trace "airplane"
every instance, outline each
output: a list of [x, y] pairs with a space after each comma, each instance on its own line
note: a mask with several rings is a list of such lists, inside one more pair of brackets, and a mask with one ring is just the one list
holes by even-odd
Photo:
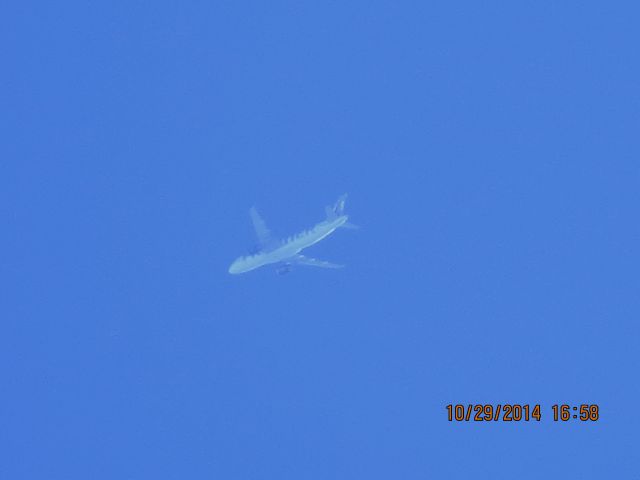
[[250, 210], [250, 215], [258, 240], [258, 250], [253, 254], [237, 258], [228, 269], [229, 274], [238, 274], [247, 272], [263, 266], [273, 264], [277, 266], [276, 273], [281, 274], [288, 273], [296, 265], [314, 266], [324, 268], [340, 268], [344, 266], [308, 257], [300, 254], [302, 250], [320, 241], [339, 228], [358, 228], [348, 222], [348, 216], [343, 212], [347, 194], [340, 196], [334, 205], [326, 207], [326, 219], [310, 229], [281, 241], [274, 240], [264, 221], [253, 206]]

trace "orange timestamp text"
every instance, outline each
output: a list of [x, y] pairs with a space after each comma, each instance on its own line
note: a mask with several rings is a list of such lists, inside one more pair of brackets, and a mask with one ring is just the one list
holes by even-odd
[[[499, 422], [542, 421], [542, 409], [540, 404], [447, 404], [446, 409], [448, 422]], [[597, 421], [600, 417], [599, 405], [595, 404], [582, 404], [578, 405], [562, 404], [555, 404], [551, 406], [552, 418], [555, 421], [567, 422], [571, 420], [576, 420], [584, 422]]]

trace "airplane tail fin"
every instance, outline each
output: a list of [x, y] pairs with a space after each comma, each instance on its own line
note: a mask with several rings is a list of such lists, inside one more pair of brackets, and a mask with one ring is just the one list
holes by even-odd
[[336, 217], [344, 215], [344, 208], [347, 196], [347, 194], [341, 195], [333, 206], [327, 206], [325, 209], [328, 219], [335, 219]]

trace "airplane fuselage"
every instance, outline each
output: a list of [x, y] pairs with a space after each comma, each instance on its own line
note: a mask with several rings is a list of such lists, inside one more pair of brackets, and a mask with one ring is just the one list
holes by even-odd
[[304, 249], [318, 242], [328, 236], [338, 228], [346, 223], [348, 219], [348, 215], [341, 215], [330, 220], [326, 220], [315, 225], [312, 229], [304, 231], [283, 241], [273, 249], [260, 252], [254, 255], [238, 257], [231, 265], [228, 271], [232, 274], [237, 274], [247, 272], [265, 265], [284, 262], [292, 258]]

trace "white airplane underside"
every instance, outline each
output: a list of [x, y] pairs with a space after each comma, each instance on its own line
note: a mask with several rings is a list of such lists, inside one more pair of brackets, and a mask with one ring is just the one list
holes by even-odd
[[269, 264], [275, 265], [277, 273], [282, 274], [288, 273], [295, 265], [301, 265], [325, 268], [341, 268], [341, 265], [308, 257], [299, 253], [304, 249], [318, 242], [332, 233], [339, 227], [354, 227], [347, 222], [348, 216], [344, 213], [346, 194], [339, 198], [333, 207], [326, 207], [327, 218], [310, 229], [281, 241], [273, 240], [271, 234], [264, 221], [260, 216], [255, 208], [249, 210], [258, 241], [259, 249], [255, 254], [237, 258], [231, 265], [228, 271], [232, 274], [244, 273]]

